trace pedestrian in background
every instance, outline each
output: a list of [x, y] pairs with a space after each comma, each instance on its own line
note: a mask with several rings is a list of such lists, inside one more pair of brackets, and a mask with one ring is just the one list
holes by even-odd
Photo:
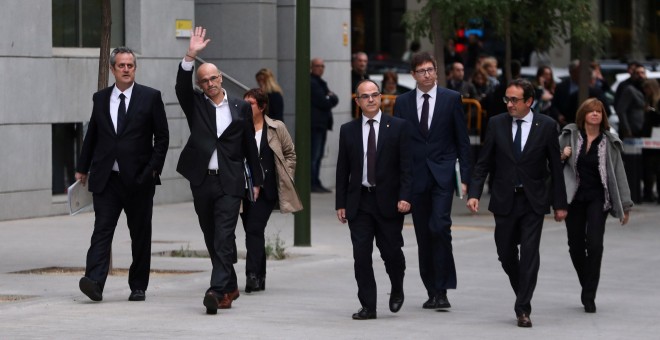
[[323, 59], [319, 58], [314, 58], [311, 62], [310, 86], [311, 98], [311, 125], [312, 129], [311, 134], [311, 191], [314, 193], [328, 193], [332, 192], [321, 184], [320, 177], [320, 172], [321, 164], [325, 150], [326, 139], [328, 130], [332, 130], [333, 122], [333, 117], [331, 109], [337, 105], [339, 101], [337, 95], [330, 90], [325, 80], [321, 78], [325, 69], [325, 65]]
[[[656, 149], [642, 149], [643, 165], [643, 183], [644, 187], [643, 202], [655, 202], [660, 203], [660, 150]], [[642, 134], [643, 137], [653, 137], [654, 130], [657, 130], [656, 134], [660, 133], [660, 85], [656, 79], [646, 79], [642, 84], [642, 88], [645, 95], [646, 103], [644, 124]], [[656, 193], [654, 196], [653, 189], [655, 185]], [[660, 136], [655, 136], [656, 139]]]
[[243, 199], [243, 211], [241, 215], [246, 236], [245, 242], [247, 251], [246, 260], [246, 283], [245, 292], [250, 293], [265, 290], [266, 276], [266, 260], [264, 232], [271, 214], [278, 203], [280, 212], [285, 213], [290, 213], [302, 210], [302, 206], [294, 186], [296, 159], [295, 147], [285, 125], [280, 121], [271, 119], [268, 115], [268, 96], [260, 89], [252, 89], [244, 94], [244, 99], [251, 105], [255, 132], [255, 139], [259, 155], [260, 170], [263, 176], [263, 184], [258, 198], [252, 203], [247, 197]]
[[596, 313], [595, 298], [600, 276], [605, 224], [608, 213], [619, 219], [622, 225], [626, 225], [633, 204], [622, 159], [623, 144], [617, 135], [611, 133], [603, 102], [591, 97], [581, 105], [576, 114], [576, 123], [567, 124], [562, 130], [559, 141], [562, 152], [561, 159], [565, 162], [564, 173], [568, 206], [568, 213], [565, 219], [570, 256], [582, 287], [581, 300], [586, 313]]
[[260, 89], [268, 96], [268, 116], [272, 119], [283, 121], [284, 105], [283, 96], [283, 92], [274, 75], [270, 69], [266, 68], [262, 68], [257, 73], [255, 77]]

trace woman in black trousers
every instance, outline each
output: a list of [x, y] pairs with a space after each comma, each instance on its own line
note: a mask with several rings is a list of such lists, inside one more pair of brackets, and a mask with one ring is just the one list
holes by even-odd
[[268, 96], [260, 89], [251, 89], [244, 95], [244, 99], [251, 104], [255, 131], [255, 138], [259, 153], [259, 159], [264, 180], [260, 193], [256, 201], [252, 202], [247, 198], [243, 200], [243, 210], [241, 216], [246, 235], [246, 246], [247, 250], [246, 263], [246, 285], [245, 292], [249, 293], [265, 289], [266, 269], [265, 239], [264, 234], [267, 223], [271, 214], [277, 203], [281, 212], [286, 213], [302, 210], [302, 206], [294, 187], [293, 181], [296, 162], [295, 147], [285, 125], [280, 121], [271, 119], [267, 116], [268, 110]]
[[603, 251], [603, 241], [606, 219], [608, 213], [619, 219], [623, 226], [628, 222], [630, 209], [633, 205], [621, 155], [623, 148], [621, 140], [609, 131], [609, 125], [603, 103], [595, 98], [589, 98], [579, 108], [576, 115], [576, 123], [567, 124], [562, 130], [559, 140], [562, 152], [561, 158], [565, 163], [564, 173], [567, 197], [569, 205], [566, 224], [570, 256], [582, 287], [581, 300], [586, 313], [596, 313], [595, 298], [600, 276], [600, 270]]

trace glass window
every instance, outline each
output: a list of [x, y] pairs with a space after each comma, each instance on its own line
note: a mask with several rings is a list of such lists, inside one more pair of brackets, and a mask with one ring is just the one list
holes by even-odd
[[[100, 47], [101, 37], [102, 11], [102, 0], [52, 0], [53, 43], [53, 47]], [[124, 0], [110, 0], [112, 21], [111, 32], [111, 46], [120, 46], [124, 45]]]

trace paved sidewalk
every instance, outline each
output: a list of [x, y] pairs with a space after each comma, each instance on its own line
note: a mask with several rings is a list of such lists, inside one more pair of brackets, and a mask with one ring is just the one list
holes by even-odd
[[[454, 252], [458, 271], [459, 289], [448, 293], [452, 308], [445, 312], [422, 310], [421, 305], [427, 297], [419, 276], [415, 236], [409, 217], [404, 231], [406, 260], [405, 303], [400, 313], [392, 314], [387, 307], [389, 286], [382, 261], [375, 253], [374, 266], [379, 287], [378, 320], [354, 321], [350, 315], [359, 309], [348, 228], [337, 221], [334, 212], [334, 194], [313, 194], [312, 199], [312, 247], [293, 247], [293, 216], [274, 213], [265, 234], [271, 237], [279, 233], [292, 257], [282, 261], [268, 261], [267, 291], [249, 294], [243, 293], [245, 260], [240, 260], [236, 266], [242, 294], [230, 310], [220, 310], [218, 315], [206, 315], [202, 299], [209, 282], [211, 265], [208, 259], [152, 256], [152, 269], [201, 271], [192, 274], [152, 275], [146, 302], [128, 302], [127, 276], [115, 275], [109, 277], [102, 303], [93, 303], [78, 290], [79, 273], [56, 275], [14, 274], [10, 272], [49, 267], [83, 267], [93, 223], [92, 212], [73, 217], [65, 216], [0, 222], [0, 339], [79, 339], [83, 338], [194, 339], [227, 337], [241, 339], [511, 339], [522, 337], [541, 339], [658, 339], [660, 332], [660, 293], [660, 206], [647, 204], [634, 207], [629, 227], [620, 227], [613, 218], [608, 218], [601, 282], [597, 299], [598, 314], [585, 314], [580, 303], [580, 288], [568, 254], [564, 225], [546, 218], [541, 247], [541, 269], [533, 302], [533, 329], [521, 329], [515, 326], [514, 295], [496, 257], [493, 238], [494, 218], [486, 211], [487, 201], [481, 202], [482, 212], [474, 216], [468, 214], [463, 201], [454, 202]], [[187, 249], [204, 250], [202, 235], [191, 203], [156, 206], [154, 210], [153, 252]], [[113, 257], [116, 269], [130, 266], [130, 239], [123, 216], [115, 234]], [[237, 237], [239, 249], [245, 250], [243, 228], [238, 222]]]

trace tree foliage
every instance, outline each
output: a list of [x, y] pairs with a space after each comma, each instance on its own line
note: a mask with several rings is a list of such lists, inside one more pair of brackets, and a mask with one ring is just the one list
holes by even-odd
[[507, 79], [510, 79], [511, 49], [523, 46], [532, 46], [539, 51], [546, 51], [560, 41], [569, 41], [577, 48], [584, 47], [590, 49], [593, 55], [599, 55], [609, 33], [604, 24], [596, 22], [592, 17], [593, 5], [592, 0], [470, 0], [428, 0], [420, 11], [406, 13], [404, 21], [409, 37], [415, 39], [430, 38], [435, 46], [434, 52], [441, 67], [444, 63], [442, 54], [444, 42], [436, 37], [451, 37], [456, 27], [471, 18], [477, 17], [487, 19], [492, 25], [494, 33], [506, 41], [505, 64]]

